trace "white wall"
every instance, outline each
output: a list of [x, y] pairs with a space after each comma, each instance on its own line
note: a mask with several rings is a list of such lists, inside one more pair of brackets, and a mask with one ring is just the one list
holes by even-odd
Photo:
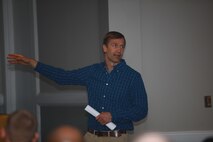
[[147, 120], [143, 123], [136, 127], [136, 131], [150, 130], [163, 131], [181, 131], [204, 130], [213, 130], [213, 110], [210, 108], [204, 108], [204, 95], [213, 95], [213, 90], [212, 86], [213, 82], [213, 63], [212, 65], [213, 55], [213, 1], [203, 0], [176, 0], [172, 1], [166, 0], [109, 0], [109, 24], [110, 30], [117, 30], [123, 32], [127, 39], [127, 49], [124, 57], [131, 66], [142, 73], [148, 95], [149, 105], [149, 112]]
[[126, 36], [127, 43], [124, 55], [124, 59], [126, 59], [126, 62], [136, 69], [137, 71], [142, 72], [142, 55], [141, 57], [142, 51], [140, 38], [141, 36], [141, 32], [140, 9], [139, 0], [109, 0], [109, 30], [112, 31], [114, 30], [122, 33]]
[[212, 62], [213, 58], [213, 26], [213, 1], [201, 0], [191, 0], [187, 1], [181, 0], [176, 1], [160, 0], [152, 0], [154, 1], [143, 0], [141, 6], [142, 52], [142, 59], [145, 77], [150, 103], [150, 111], [147, 123], [148, 123], [148, 129], [154, 129], [164, 131], [200, 130], [213, 130], [213, 109], [204, 108], [204, 95], [213, 95], [213, 90], [212, 86], [213, 80], [213, 66]]

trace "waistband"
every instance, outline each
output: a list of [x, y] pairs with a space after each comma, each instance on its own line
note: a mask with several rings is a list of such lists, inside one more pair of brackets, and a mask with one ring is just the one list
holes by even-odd
[[128, 132], [124, 130], [120, 130], [108, 131], [101, 131], [90, 129], [88, 129], [88, 133], [89, 132], [99, 137], [119, 137], [123, 134], [126, 134]]

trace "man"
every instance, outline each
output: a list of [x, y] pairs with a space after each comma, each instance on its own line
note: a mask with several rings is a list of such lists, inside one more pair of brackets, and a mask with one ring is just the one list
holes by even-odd
[[5, 142], [37, 142], [39, 137], [37, 131], [37, 124], [36, 120], [33, 115], [29, 112], [25, 110], [19, 110], [9, 115], [7, 122], [6, 127], [1, 129], [0, 132], [0, 136], [3, 140]]
[[59, 127], [54, 130], [48, 135], [48, 139], [47, 142], [83, 142], [83, 137], [80, 131], [76, 128], [69, 126], [61, 126]]
[[[133, 131], [133, 121], [138, 121], [146, 117], [148, 110], [147, 97], [143, 82], [140, 74], [128, 66], [122, 58], [124, 51], [126, 43], [125, 37], [119, 32], [111, 31], [106, 34], [103, 41], [103, 47], [102, 45], [105, 60], [104, 62], [92, 65], [79, 69], [71, 71], [67, 71], [44, 64], [33, 59], [28, 58], [23, 56], [24, 55], [12, 54], [8, 55], [9, 62], [12, 64], [18, 64], [29, 65], [33, 67], [35, 71], [36, 71], [50, 79], [62, 85], [81, 85], [87, 87], [88, 95], [88, 104], [101, 113], [95, 118], [91, 115], [89, 115], [88, 122], [88, 133], [84, 136], [88, 142], [93, 142], [97, 140], [102, 141], [107, 138], [107, 141], [124, 141], [127, 136], [127, 131]], [[104, 125], [110, 122], [113, 122], [118, 126], [114, 129], [117, 131], [111, 131]]]

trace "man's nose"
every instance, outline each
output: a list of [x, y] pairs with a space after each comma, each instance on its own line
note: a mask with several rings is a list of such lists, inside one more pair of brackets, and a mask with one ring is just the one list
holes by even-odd
[[122, 47], [118, 46], [117, 48], [117, 52], [121, 53], [123, 49]]

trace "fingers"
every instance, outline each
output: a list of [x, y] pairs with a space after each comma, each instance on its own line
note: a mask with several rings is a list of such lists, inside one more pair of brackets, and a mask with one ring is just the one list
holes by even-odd
[[11, 64], [16, 64], [29, 65], [26, 63], [21, 61], [13, 60], [9, 60], [7, 61]]
[[15, 54], [8, 54], [7, 58], [9, 63], [14, 63], [12, 64], [17, 63], [19, 62], [17, 61], [20, 61], [23, 56], [22, 56]]
[[11, 64], [16, 64], [19, 63], [15, 60], [9, 60], [7, 61]]
[[16, 64], [29, 65], [29, 59], [20, 54], [8, 54], [7, 58], [9, 63], [12, 64]]
[[35, 68], [38, 62], [34, 59], [29, 58], [24, 56], [20, 54], [8, 54], [7, 59], [8, 59], [8, 63], [13, 64], [18, 64], [32, 66], [30, 67]]
[[102, 112], [101, 114], [96, 117], [96, 120], [103, 125], [107, 124], [107, 123], [111, 122], [112, 117], [111, 114], [112, 113], [106, 112]]
[[101, 117], [97, 117], [96, 120], [102, 125], [104, 125], [108, 123]]
[[23, 57], [25, 57], [23, 55], [19, 54], [8, 54], [7, 58], [10, 59], [18, 58]]

